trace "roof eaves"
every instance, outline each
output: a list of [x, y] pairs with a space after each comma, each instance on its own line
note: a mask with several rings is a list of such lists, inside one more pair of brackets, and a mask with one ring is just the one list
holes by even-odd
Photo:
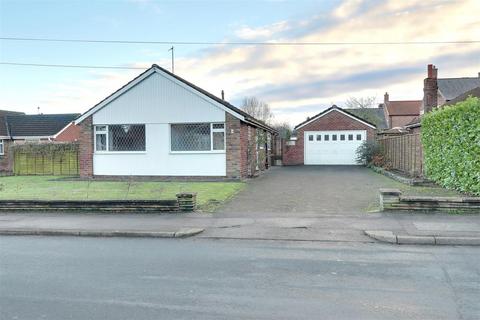
[[294, 131], [312, 121], [333, 110], [337, 110], [344, 113], [357, 120], [365, 123], [374, 128], [378, 127], [374, 124], [357, 116], [356, 115], [345, 110], [335, 105], [334, 105], [306, 120], [294, 127]]

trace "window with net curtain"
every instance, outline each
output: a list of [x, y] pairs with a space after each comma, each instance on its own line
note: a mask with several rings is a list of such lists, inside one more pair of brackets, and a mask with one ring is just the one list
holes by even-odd
[[171, 151], [220, 151], [225, 149], [225, 131], [223, 123], [189, 123], [187, 124], [171, 124]]
[[121, 125], [95, 126], [95, 141], [96, 151], [114, 152], [116, 151], [133, 152], [146, 151], [145, 124], [123, 124]]

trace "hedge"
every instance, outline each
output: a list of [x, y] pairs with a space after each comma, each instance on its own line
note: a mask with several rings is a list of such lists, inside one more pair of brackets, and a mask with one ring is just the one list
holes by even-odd
[[454, 105], [436, 109], [422, 117], [422, 141], [424, 149], [425, 173], [427, 177], [447, 188], [454, 189], [464, 192], [480, 195], [480, 98], [470, 97], [465, 100]]

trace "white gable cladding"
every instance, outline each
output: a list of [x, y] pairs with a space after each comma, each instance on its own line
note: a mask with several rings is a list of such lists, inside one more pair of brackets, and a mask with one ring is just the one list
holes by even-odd
[[93, 124], [146, 124], [146, 151], [142, 153], [94, 153], [94, 175], [140, 175], [153, 176], [157, 175], [168, 176], [226, 176], [226, 156], [224, 152], [216, 153], [170, 153], [170, 123], [225, 122], [225, 111], [198, 93], [187, 89], [163, 75], [155, 72], [93, 114]]
[[214, 121], [225, 122], [225, 111], [216, 106], [205, 98], [203, 98], [198, 94], [188, 90], [164, 76], [155, 72], [94, 114], [93, 119], [93, 124], [149, 123], [195, 122], [205, 122]]

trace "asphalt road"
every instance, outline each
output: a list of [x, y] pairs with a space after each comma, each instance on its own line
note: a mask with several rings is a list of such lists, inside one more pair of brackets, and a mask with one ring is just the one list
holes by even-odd
[[480, 247], [397, 246], [359, 243], [355, 244], [269, 241], [186, 239], [182, 240], [150, 239], [41, 237], [0, 237], [0, 319], [260, 319], [478, 319], [480, 315]]

